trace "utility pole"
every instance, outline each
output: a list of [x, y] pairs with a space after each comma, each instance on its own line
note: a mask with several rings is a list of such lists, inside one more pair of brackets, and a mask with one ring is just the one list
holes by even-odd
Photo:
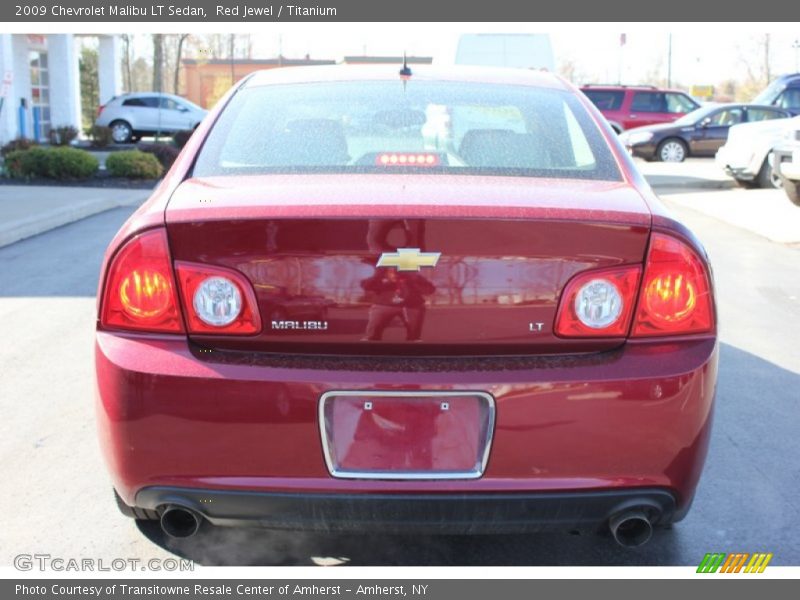
[[669, 33], [668, 38], [668, 49], [667, 72], [667, 87], [670, 88], [672, 87], [672, 33]]

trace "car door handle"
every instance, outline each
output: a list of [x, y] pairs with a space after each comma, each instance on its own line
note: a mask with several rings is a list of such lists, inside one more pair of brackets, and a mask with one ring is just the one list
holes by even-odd
[[638, 118], [638, 115], [632, 115], [634, 114], [630, 115], [631, 120], [632, 119], [634, 119]]

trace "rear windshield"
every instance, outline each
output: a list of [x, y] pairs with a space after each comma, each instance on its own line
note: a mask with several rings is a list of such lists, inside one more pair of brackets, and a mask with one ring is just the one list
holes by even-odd
[[239, 90], [221, 114], [200, 151], [193, 172], [197, 176], [274, 173], [355, 172], [378, 173], [412, 172], [620, 180], [621, 176], [608, 146], [576, 96], [566, 91], [517, 86], [399, 80], [374, 82], [335, 82], [261, 86]]

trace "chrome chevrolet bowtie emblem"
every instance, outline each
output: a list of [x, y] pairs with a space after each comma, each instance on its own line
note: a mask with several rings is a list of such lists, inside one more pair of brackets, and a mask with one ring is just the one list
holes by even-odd
[[430, 252], [421, 252], [419, 248], [400, 248], [395, 252], [388, 252], [381, 255], [377, 263], [376, 267], [394, 267], [399, 271], [418, 271], [423, 267], [435, 267], [440, 257], [440, 253]]

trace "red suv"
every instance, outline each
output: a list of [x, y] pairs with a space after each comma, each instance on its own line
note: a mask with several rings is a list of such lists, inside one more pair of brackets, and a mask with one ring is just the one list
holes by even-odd
[[684, 115], [697, 109], [701, 106], [686, 93], [674, 90], [664, 90], [651, 86], [602, 85], [591, 84], [582, 87], [581, 91], [591, 100], [606, 118], [617, 133], [636, 127], [672, 122]]

